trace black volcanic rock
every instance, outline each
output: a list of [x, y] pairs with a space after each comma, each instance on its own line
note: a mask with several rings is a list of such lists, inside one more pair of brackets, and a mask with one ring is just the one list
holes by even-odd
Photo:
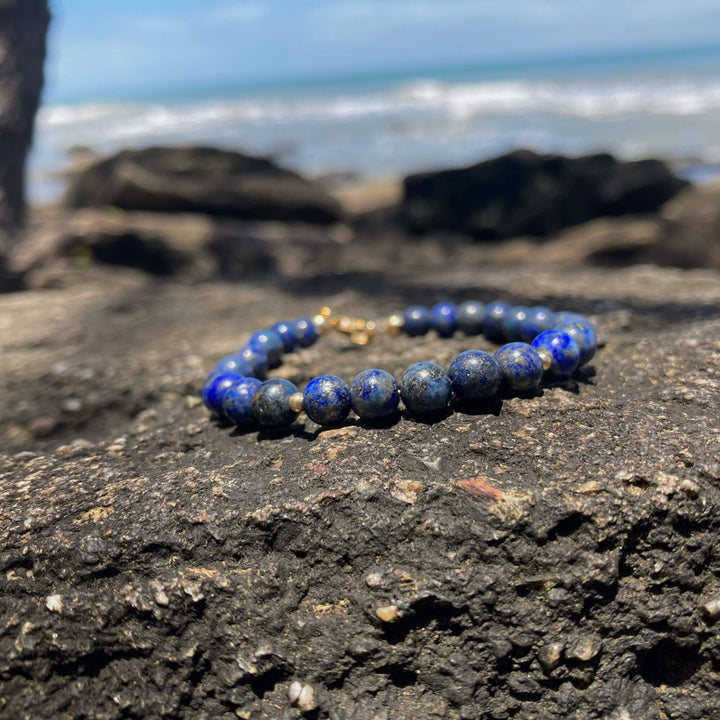
[[555, 155], [541, 155], [525, 150], [520, 150], [470, 167], [412, 175], [404, 180], [405, 193], [402, 210], [406, 225], [414, 232], [449, 231], [489, 240], [524, 235], [544, 237], [570, 226], [603, 216], [654, 212], [688, 183], [673, 175], [665, 163], [653, 159], [622, 163], [608, 154], [571, 158]]
[[170, 213], [191, 212], [253, 220], [293, 221], [328, 224], [338, 221], [342, 215], [340, 205], [317, 185], [268, 160], [210, 147], [152, 147], [140, 150], [125, 150], [93, 165], [79, 174], [68, 189], [65, 201], [69, 207], [112, 206], [127, 210], [139, 210]]
[[[720, 412], [720, 281], [718, 273], [642, 267], [620, 270], [493, 267], [467, 262], [428, 273], [393, 268], [385, 274], [191, 285], [159, 281], [132, 271], [91, 269], [82, 286], [0, 296], [0, 386], [0, 718], [33, 719], [365, 720], [560, 719], [708, 720], [718, 717], [720, 470], [717, 419]], [[536, 398], [510, 398], [488, 411], [373, 427], [352, 423], [323, 431], [303, 417], [288, 432], [241, 432], [212, 423], [197, 397], [204, 376], [218, 359], [274, 320], [312, 313], [323, 304], [376, 319], [408, 304], [474, 297], [579, 310], [593, 317], [606, 343], [576, 382], [546, 388]], [[483, 338], [379, 337], [367, 349], [349, 348], [346, 339], [332, 332], [311, 348], [289, 355], [279, 372], [301, 386], [320, 371], [350, 377], [373, 365], [398, 374], [413, 362], [432, 359], [444, 365], [469, 345], [493, 350]]]

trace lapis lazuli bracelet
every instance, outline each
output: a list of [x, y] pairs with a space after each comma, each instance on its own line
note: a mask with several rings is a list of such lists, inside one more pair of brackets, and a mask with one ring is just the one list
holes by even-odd
[[[544, 378], [566, 379], [595, 355], [597, 344], [595, 327], [586, 317], [572, 312], [554, 312], [546, 307], [511, 306], [499, 300], [485, 305], [476, 301], [468, 301], [461, 304], [441, 303], [432, 308], [410, 307], [401, 315], [393, 315], [382, 323], [335, 315], [326, 307], [314, 318], [304, 317], [291, 322], [280, 322], [267, 329], [255, 332], [239, 351], [220, 360], [204, 384], [202, 395], [206, 407], [215, 415], [239, 426], [283, 427], [292, 424], [301, 411], [319, 425], [339, 425], [345, 421], [351, 409], [364, 421], [380, 421], [398, 413], [401, 399], [409, 415], [425, 417], [444, 411], [454, 397], [460, 404], [486, 400], [500, 392], [519, 393], [536, 390]], [[289, 380], [279, 378], [265, 379], [268, 370], [280, 366], [283, 354], [314, 344], [320, 335], [331, 329], [346, 333], [355, 344], [366, 345], [378, 331], [394, 335], [422, 336], [432, 330], [442, 337], [451, 337], [457, 330], [470, 337], [482, 333], [490, 340], [505, 343], [493, 354], [480, 350], [465, 350], [454, 359], [447, 370], [432, 362], [419, 362], [407, 368], [399, 382], [388, 372], [381, 369], [368, 369], [358, 374], [350, 385], [334, 375], [321, 375], [311, 380], [302, 393]]]

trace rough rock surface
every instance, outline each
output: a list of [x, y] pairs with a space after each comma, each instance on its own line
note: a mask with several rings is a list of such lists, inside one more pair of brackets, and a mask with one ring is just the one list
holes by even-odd
[[402, 212], [407, 227], [416, 232], [426, 232], [435, 230], [457, 232], [485, 240], [525, 235], [546, 237], [563, 229], [598, 217], [653, 212], [688, 184], [674, 176], [665, 163], [653, 159], [631, 162], [621, 162], [607, 154], [570, 158], [557, 155], [540, 155], [528, 150], [519, 150], [469, 167], [412, 175], [405, 179]]
[[[258, 280], [254, 283], [187, 286], [152, 280], [131, 271], [88, 270], [81, 286], [1, 297], [0, 526], [0, 718], [379, 718], [720, 719], [717, 685], [720, 671], [720, 560], [716, 546], [720, 520], [720, 342], [720, 277], [713, 272], [652, 269], [554, 271], [465, 265], [453, 271]], [[405, 419], [385, 427], [349, 426], [321, 431], [306, 419], [286, 433], [239, 432], [210, 423], [196, 396], [203, 377], [218, 357], [241, 343], [252, 329], [326, 304], [379, 317], [410, 302], [496, 297], [586, 311], [597, 321], [605, 346], [577, 382], [545, 389], [538, 397], [506, 399], [478, 414], [453, 413], [430, 425]], [[395, 373], [421, 358], [445, 363], [469, 344], [490, 348], [482, 339], [383, 338], [365, 349], [348, 348], [342, 337], [327, 337], [311, 349], [289, 357], [280, 372], [299, 383], [324, 370], [349, 378], [364, 367], [381, 366]]]
[[139, 150], [126, 150], [92, 165], [74, 177], [66, 195], [66, 205], [75, 208], [93, 206], [112, 206], [127, 210], [162, 212], [194, 212], [253, 220], [299, 221], [326, 224], [336, 222], [341, 216], [340, 205], [317, 185], [263, 158], [250, 157], [236, 152], [207, 147], [153, 147]]

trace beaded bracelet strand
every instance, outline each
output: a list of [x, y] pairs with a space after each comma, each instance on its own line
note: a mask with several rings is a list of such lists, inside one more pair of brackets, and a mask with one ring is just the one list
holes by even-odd
[[[212, 413], [239, 426], [283, 427], [293, 423], [301, 411], [319, 425], [339, 425], [346, 419], [351, 409], [364, 421], [378, 421], [398, 413], [401, 398], [408, 412], [415, 417], [429, 416], [445, 409], [454, 396], [458, 401], [471, 403], [491, 398], [499, 392], [526, 392], [538, 388], [544, 376], [556, 379], [568, 378], [595, 355], [597, 341], [594, 325], [584, 316], [571, 312], [554, 312], [546, 307], [511, 306], [501, 300], [484, 305], [475, 300], [457, 305], [445, 302], [431, 308], [410, 307], [401, 315], [393, 315], [381, 323], [335, 315], [326, 307], [314, 318], [303, 317], [293, 322], [280, 322], [267, 329], [255, 332], [243, 348], [219, 361], [205, 382], [202, 393], [204, 403]], [[383, 369], [369, 369], [359, 373], [350, 385], [335, 375], [321, 375], [311, 380], [302, 393], [290, 381], [279, 378], [265, 379], [268, 370], [280, 366], [283, 354], [313, 345], [321, 334], [332, 329], [348, 334], [353, 343], [365, 346], [379, 331], [394, 335], [422, 336], [432, 329], [441, 337], [450, 337], [458, 330], [469, 336], [483, 334], [490, 340], [505, 343], [493, 354], [479, 350], [465, 350], [453, 360], [447, 371], [433, 362], [419, 362], [409, 367], [398, 381]]]

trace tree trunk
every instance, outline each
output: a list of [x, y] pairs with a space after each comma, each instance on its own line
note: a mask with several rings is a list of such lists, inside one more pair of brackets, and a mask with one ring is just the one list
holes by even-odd
[[0, 232], [11, 236], [21, 227], [25, 206], [25, 161], [32, 142], [34, 118], [38, 108], [43, 81], [46, 33], [50, 18], [47, 0], [0, 0]]

